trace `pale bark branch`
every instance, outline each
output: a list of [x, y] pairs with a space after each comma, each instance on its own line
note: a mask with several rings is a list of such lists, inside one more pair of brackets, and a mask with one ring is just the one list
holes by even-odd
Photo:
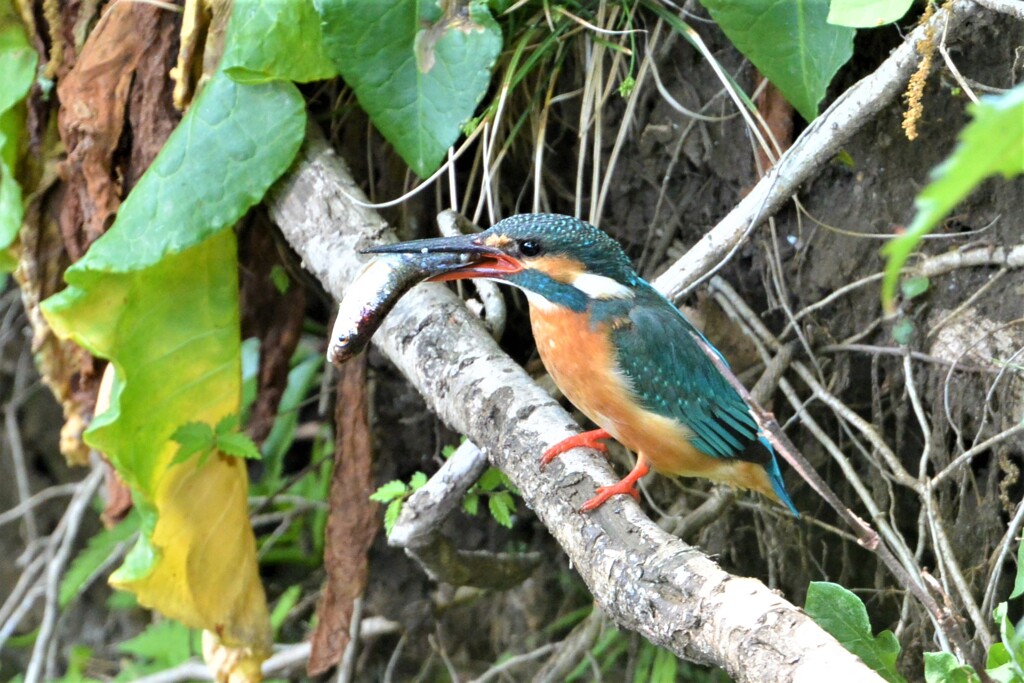
[[[542, 472], [538, 456], [548, 446], [579, 431], [569, 415], [502, 351], [456, 297], [441, 285], [423, 285], [412, 290], [391, 312], [373, 341], [402, 370], [442, 420], [483, 448], [493, 463], [506, 473], [563, 548], [602, 609], [618, 623], [689, 660], [723, 667], [736, 681], [876, 681], [880, 679], [798, 609], [758, 581], [727, 574], [701, 552], [659, 529], [629, 497], [617, 497], [592, 514], [579, 514], [579, 508], [598, 485], [616, 481], [603, 460], [578, 450], [567, 453]], [[381, 217], [351, 200], [365, 201], [342, 162], [313, 130], [292, 172], [275, 187], [268, 200], [271, 214], [305, 265], [337, 299], [365, 261], [356, 250], [382, 239], [389, 232]]]

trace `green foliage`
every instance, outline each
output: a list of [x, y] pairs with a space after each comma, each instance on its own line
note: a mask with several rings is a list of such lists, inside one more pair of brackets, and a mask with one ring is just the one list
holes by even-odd
[[998, 174], [1010, 178], [1024, 172], [1024, 82], [1000, 95], [981, 98], [980, 103], [967, 106], [973, 118], [961, 133], [959, 142], [952, 155], [932, 172], [932, 181], [921, 191], [916, 200], [917, 212], [906, 232], [886, 245], [882, 251], [888, 256], [882, 288], [882, 302], [888, 313], [894, 311], [896, 288], [900, 272], [913, 251], [927, 234], [934, 230], [942, 219], [986, 178]]
[[512, 493], [518, 495], [518, 491], [505, 474], [496, 468], [490, 467], [483, 473], [479, 479], [467, 492], [462, 504], [464, 511], [471, 515], [476, 515], [479, 509], [479, 502], [481, 497], [487, 497], [488, 509], [495, 521], [507, 528], [511, 528], [513, 524], [512, 516], [515, 512], [516, 506]]
[[1024, 624], [1023, 622], [1015, 627], [1007, 613], [1007, 603], [1003, 602], [998, 605], [994, 611], [993, 617], [999, 628], [1001, 642], [993, 644], [989, 651], [986, 667], [986, 673], [990, 678], [998, 683], [1024, 683], [1024, 633], [1018, 632]]
[[257, 446], [248, 436], [236, 431], [239, 421], [237, 416], [229, 415], [224, 418], [214, 427], [202, 422], [189, 422], [179, 427], [170, 438], [179, 444], [178, 452], [171, 461], [172, 465], [181, 464], [198, 453], [200, 468], [214, 451], [228, 456], [249, 459], [260, 459], [261, 455]]
[[972, 667], [960, 663], [955, 656], [947, 652], [937, 652], [933, 653], [924, 653], [925, 677], [926, 683], [980, 683], [980, 679]]
[[460, 13], [459, 3], [443, 3], [453, 14], [444, 14], [434, 0], [396, 0], [388, 3], [375, 0], [317, 0], [317, 8], [323, 21], [324, 44], [335, 65], [356, 94], [364, 111], [415, 173], [424, 178], [439, 167], [447, 151], [460, 135], [463, 123], [470, 119], [490, 84], [491, 71], [503, 44], [501, 31], [482, 0], [468, 2], [468, 16]]
[[801, 0], [797, 2], [778, 2], [774, 0], [751, 0], [743, 3], [730, 0], [700, 0], [730, 40], [786, 98], [807, 121], [813, 120], [818, 114], [818, 107], [836, 71], [852, 57], [854, 29], [829, 24], [827, 20], [829, 9], [829, 0]]
[[831, 0], [827, 22], [837, 25], [855, 28], [868, 28], [880, 26], [899, 20], [903, 17], [913, 4], [913, 0]]
[[177, 622], [169, 620], [161, 620], [151, 624], [139, 635], [118, 644], [118, 651], [133, 656], [133, 660], [126, 663], [117, 679], [119, 681], [128, 681], [181, 664], [200, 651], [199, 633], [186, 628]]
[[138, 512], [133, 509], [127, 517], [110, 529], [104, 529], [90, 538], [85, 548], [79, 552], [62, 578], [59, 591], [59, 605], [63, 609], [77, 596], [105, 564], [118, 545], [126, 542], [139, 530], [140, 520]]
[[415, 472], [408, 484], [399, 480], [393, 480], [379, 487], [369, 498], [373, 501], [381, 503], [386, 505], [384, 522], [386, 534], [390, 535], [394, 526], [397, 521], [404, 503], [410, 495], [423, 486], [429, 480], [423, 472]]
[[302, 585], [292, 585], [285, 590], [279, 598], [270, 615], [270, 622], [274, 637], [274, 641], [278, 640], [281, 628], [292, 609], [297, 605], [302, 595]]
[[238, 83], [261, 83], [278, 79], [304, 82], [327, 79], [338, 74], [324, 48], [320, 18], [313, 6], [312, 0], [293, 0], [289, 3], [278, 0], [235, 0], [230, 20], [233, 37], [222, 58], [221, 68]]
[[896, 661], [901, 648], [894, 634], [887, 629], [874, 637], [865, 606], [859, 597], [840, 585], [828, 582], [812, 582], [808, 589], [805, 606], [805, 610], [815, 622], [839, 641], [843, 646], [890, 683], [905, 683], [905, 679], [896, 670]]
[[926, 276], [916, 276], [904, 280], [901, 284], [901, 291], [905, 299], [909, 300], [921, 295], [929, 289], [930, 285], [930, 279]]
[[1019, 544], [1018, 548], [1017, 563], [1017, 573], [1015, 579], [1014, 587], [1008, 599], [1015, 599], [1024, 594], [1024, 539]]
[[0, 90], [0, 274], [11, 271], [16, 264], [8, 249], [14, 240], [21, 226], [23, 211], [21, 188], [13, 175], [20, 155], [20, 139], [24, 128], [25, 114], [22, 102], [34, 81], [38, 54], [30, 45], [23, 27], [10, 2], [3, 0], [0, 4], [0, 74], [2, 74], [3, 86]]

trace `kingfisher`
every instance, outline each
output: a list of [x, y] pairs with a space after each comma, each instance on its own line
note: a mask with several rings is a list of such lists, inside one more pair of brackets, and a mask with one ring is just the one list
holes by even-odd
[[614, 495], [627, 494], [639, 500], [637, 482], [652, 469], [663, 475], [700, 477], [760, 493], [800, 516], [786, 490], [774, 450], [760, 430], [747, 403], [724, 376], [704, 348], [717, 355], [727, 369], [725, 359], [675, 306], [638, 275], [617, 241], [596, 227], [576, 218], [554, 214], [522, 214], [506, 218], [482, 233], [411, 241], [367, 249], [369, 253], [459, 254], [465, 265], [430, 279], [434, 281], [483, 278], [518, 287], [526, 294], [537, 350], [547, 371], [566, 398], [600, 428], [565, 439], [546, 450], [541, 459], [542, 466], [572, 448], [587, 447], [608, 453], [604, 440], [614, 439], [636, 455], [636, 464], [626, 477], [614, 485], [600, 487], [582, 509], [595, 510]]

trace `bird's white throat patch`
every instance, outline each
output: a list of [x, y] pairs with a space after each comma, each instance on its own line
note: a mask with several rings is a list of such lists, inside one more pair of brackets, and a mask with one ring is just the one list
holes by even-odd
[[575, 275], [571, 282], [572, 286], [586, 294], [593, 299], [629, 299], [635, 296], [633, 290], [611, 278], [601, 275], [583, 272]]

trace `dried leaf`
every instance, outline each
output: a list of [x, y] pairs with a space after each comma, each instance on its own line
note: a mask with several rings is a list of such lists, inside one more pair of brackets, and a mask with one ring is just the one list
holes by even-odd
[[110, 226], [125, 193], [123, 185], [124, 169], [116, 168], [114, 156], [122, 137], [128, 100], [136, 69], [145, 52], [156, 40], [162, 9], [141, 3], [118, 3], [111, 7], [89, 37], [73, 69], [58, 82], [57, 92], [62, 105], [58, 117], [59, 134], [67, 149], [67, 159], [58, 166], [58, 173], [67, 185], [67, 195], [61, 210], [60, 225], [66, 248], [74, 261], [82, 257], [86, 248]]
[[354, 600], [362, 593], [366, 585], [368, 569], [367, 553], [379, 528], [376, 506], [368, 499], [373, 491], [370, 434], [366, 416], [367, 398], [365, 384], [366, 365], [365, 356], [344, 365], [341, 371], [335, 420], [337, 433], [334, 470], [330, 494], [330, 511], [327, 527], [324, 557], [327, 579], [317, 613], [318, 623], [312, 638], [312, 650], [307, 668], [309, 676], [319, 675], [338, 662], [347, 644]]

